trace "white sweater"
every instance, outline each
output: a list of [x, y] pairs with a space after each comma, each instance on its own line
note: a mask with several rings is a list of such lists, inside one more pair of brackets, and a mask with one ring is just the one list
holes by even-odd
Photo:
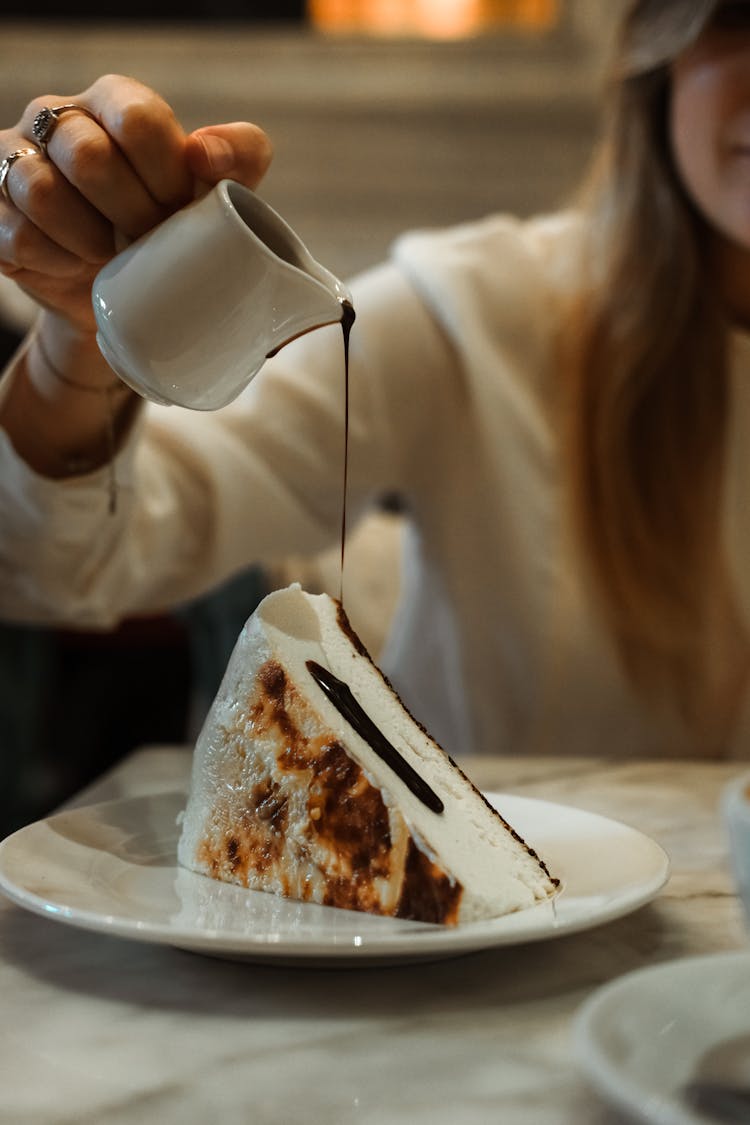
[[[680, 732], [650, 717], [624, 676], [592, 599], [564, 519], [555, 400], [557, 377], [554, 341], [574, 274], [581, 224], [570, 214], [523, 223], [500, 216], [443, 232], [408, 234], [396, 244], [392, 261], [353, 282], [357, 319], [352, 335], [349, 495], [351, 519], [384, 492], [399, 492], [411, 515], [404, 565], [404, 594], [382, 664], [408, 706], [451, 753], [587, 753], [630, 757], [686, 754], [690, 745]], [[212, 415], [149, 405], [116, 466], [121, 496], [116, 517], [107, 513], [106, 470], [60, 483], [42, 479], [17, 458], [4, 434], [0, 434], [0, 612], [7, 619], [106, 627], [127, 614], [152, 611], [188, 600], [248, 564], [318, 550], [336, 541], [340, 529], [343, 444], [343, 356], [340, 330], [334, 326], [311, 334], [282, 349], [234, 404]], [[750, 586], [738, 561], [750, 557], [750, 514], [743, 499], [750, 476], [750, 342], [737, 337], [726, 528], [744, 607], [750, 613]], [[742, 755], [749, 745], [743, 720], [728, 752]]]

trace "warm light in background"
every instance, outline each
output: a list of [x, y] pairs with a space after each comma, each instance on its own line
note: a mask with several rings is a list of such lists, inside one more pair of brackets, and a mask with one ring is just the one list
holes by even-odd
[[308, 0], [308, 13], [312, 25], [324, 31], [357, 32], [386, 35], [419, 35], [439, 39], [457, 38], [497, 29], [518, 29], [541, 32], [552, 28], [559, 19], [560, 0]]

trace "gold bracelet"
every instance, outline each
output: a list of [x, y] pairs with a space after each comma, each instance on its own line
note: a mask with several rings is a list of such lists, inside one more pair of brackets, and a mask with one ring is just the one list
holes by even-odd
[[[115, 417], [113, 397], [121, 391], [127, 391], [127, 387], [121, 383], [113, 383], [105, 387], [97, 387], [82, 383], [69, 377], [57, 367], [49, 355], [40, 335], [36, 334], [34, 338], [41, 356], [48, 370], [59, 382], [79, 392], [100, 395], [103, 401], [107, 452], [109, 504], [107, 509], [111, 515], [117, 511], [118, 489], [114, 461], [116, 450]], [[64, 465], [71, 474], [77, 475], [92, 471], [92, 465], [84, 459], [69, 458]]]

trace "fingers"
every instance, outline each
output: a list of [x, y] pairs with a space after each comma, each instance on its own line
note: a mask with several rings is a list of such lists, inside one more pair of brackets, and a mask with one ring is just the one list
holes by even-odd
[[91, 286], [96, 271], [90, 267], [79, 266], [79, 275], [66, 277], [53, 277], [49, 273], [20, 268], [16, 269], [0, 264], [0, 271], [11, 279], [41, 306], [65, 317], [76, 330], [86, 334], [94, 334], [96, 329], [90, 295]]
[[19, 258], [27, 265], [26, 256], [33, 247], [40, 247], [45, 239], [84, 261], [103, 263], [112, 254], [112, 228], [106, 217], [88, 202], [51, 161], [40, 157], [25, 157], [14, 162], [6, 178], [6, 186], [11, 204], [2, 224], [2, 235], [11, 241], [10, 259], [18, 264]]
[[[54, 124], [47, 143], [47, 155], [51, 164], [103, 220], [132, 237], [143, 233], [192, 196], [191, 176], [185, 159], [185, 136], [170, 107], [156, 94], [133, 79], [107, 76], [79, 95], [68, 98], [49, 96], [34, 100], [26, 110], [20, 124], [25, 136], [32, 137], [35, 117], [43, 107], [74, 103], [82, 106], [94, 116], [71, 109], [61, 114]], [[58, 205], [64, 211], [70, 200], [70, 195]], [[22, 195], [20, 206], [27, 213]]]
[[[68, 111], [59, 120], [48, 144], [48, 160], [39, 167], [28, 170], [24, 192], [14, 195], [14, 202], [29, 218], [43, 222], [48, 233], [55, 238], [60, 236], [59, 220], [63, 218], [67, 226], [82, 223], [81, 236], [98, 241], [96, 233], [116, 226], [134, 238], [163, 218], [163, 209], [150, 194], [146, 185], [134, 171], [116, 141], [99, 123], [76, 111]], [[107, 241], [111, 251], [111, 232]]]
[[85, 94], [87, 107], [99, 117], [108, 135], [114, 140], [152, 200], [171, 211], [187, 202], [192, 196], [192, 178], [185, 159], [185, 134], [169, 105], [155, 92], [133, 79], [108, 76], [97, 81]]
[[213, 184], [224, 178], [230, 178], [253, 188], [258, 184], [269, 167], [272, 157], [272, 147], [269, 137], [257, 126], [244, 121], [207, 127], [195, 131], [187, 137], [186, 150], [188, 165], [195, 178], [207, 184]]
[[[84, 280], [93, 277], [97, 268], [113, 254], [123, 235], [128, 240], [143, 234], [196, 195], [196, 181], [210, 185], [227, 176], [255, 188], [271, 161], [271, 145], [263, 130], [245, 121], [206, 127], [186, 136], [168, 103], [135, 79], [108, 75], [77, 95], [47, 95], [30, 102], [16, 128], [0, 132], [0, 161], [21, 149], [38, 148], [33, 123], [42, 109], [66, 109], [54, 118], [43, 138], [46, 152], [20, 156], [8, 167], [0, 200], [0, 269], [51, 306], [83, 319], [89, 316]], [[67, 294], [63, 281], [71, 282]]]
[[[44, 138], [47, 152], [18, 157], [7, 169], [0, 205], [0, 269], [43, 300], [71, 304], [55, 280], [87, 278], [113, 254], [119, 232], [129, 240], [148, 230], [193, 196], [193, 179], [185, 157], [185, 136], [170, 107], [152, 91], [132, 79], [107, 76], [76, 96], [47, 95], [30, 103], [16, 127], [0, 133], [0, 160], [21, 149], [39, 149], [33, 127], [40, 110], [74, 104], [89, 112], [68, 108], [52, 121]], [[84, 287], [78, 285], [75, 298], [85, 306]]]
[[80, 274], [83, 260], [81, 256], [57, 243], [28, 221], [22, 213], [11, 207], [0, 227], [0, 271], [11, 276], [21, 269], [45, 273], [57, 278], [75, 277]]

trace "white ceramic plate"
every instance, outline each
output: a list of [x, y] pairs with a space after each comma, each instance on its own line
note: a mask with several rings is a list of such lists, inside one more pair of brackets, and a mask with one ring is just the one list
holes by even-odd
[[[726, 1077], [740, 1074], [737, 1066], [720, 1065], [718, 1061], [741, 1055], [746, 1082], [750, 1050], [750, 952], [738, 952], [680, 959], [630, 973], [597, 990], [580, 1009], [574, 1027], [574, 1041], [579, 1063], [594, 1087], [610, 1102], [639, 1121], [654, 1125], [696, 1125], [717, 1119], [697, 1109], [688, 1091], [696, 1079], [723, 1071]], [[735, 1119], [750, 1121], [750, 1100], [746, 1116]]]
[[299, 903], [221, 883], [181, 869], [176, 865], [177, 815], [186, 802], [183, 792], [120, 800], [64, 812], [21, 829], [0, 844], [0, 888], [18, 904], [47, 917], [79, 927], [144, 941], [158, 942], [218, 956], [291, 962], [356, 964], [447, 957], [496, 946], [546, 939], [582, 930], [629, 913], [653, 898], [668, 878], [668, 857], [654, 841], [628, 826], [591, 813], [524, 797], [489, 794], [489, 798], [563, 883], [554, 900], [495, 920], [448, 928]]

